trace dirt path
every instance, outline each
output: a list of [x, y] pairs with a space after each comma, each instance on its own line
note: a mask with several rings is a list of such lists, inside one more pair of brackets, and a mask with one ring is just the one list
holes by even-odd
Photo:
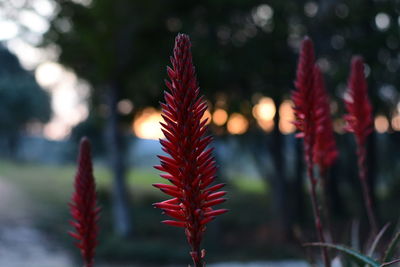
[[31, 219], [33, 215], [30, 211], [29, 205], [31, 204], [28, 198], [15, 186], [7, 182], [4, 178], [0, 177], [0, 267], [72, 267], [73, 265], [67, 253], [58, 248], [40, 232], [31, 225]]

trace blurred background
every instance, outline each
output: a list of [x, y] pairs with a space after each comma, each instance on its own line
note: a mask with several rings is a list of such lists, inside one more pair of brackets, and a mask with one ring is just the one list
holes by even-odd
[[190, 260], [183, 231], [159, 224], [164, 217], [150, 205], [166, 197], [150, 185], [161, 180], [152, 166], [158, 163], [155, 155], [162, 153], [157, 139], [163, 136], [158, 123], [161, 119], [158, 102], [162, 100], [166, 70], [176, 34], [182, 32], [190, 35], [193, 43], [193, 55], [201, 88], [209, 103], [208, 115], [210, 133], [215, 136], [215, 154], [219, 167], [219, 180], [227, 183], [229, 200], [224, 206], [232, 211], [209, 225], [204, 244], [209, 262], [288, 260], [309, 260], [316, 251], [303, 248], [302, 243], [315, 240], [303, 161], [301, 140], [295, 139], [290, 96], [294, 79], [300, 42], [306, 34], [314, 40], [318, 62], [323, 72], [331, 99], [331, 109], [340, 155], [329, 176], [329, 190], [325, 197], [329, 207], [329, 224], [335, 242], [350, 244], [367, 225], [357, 173], [354, 138], [343, 130], [344, 99], [351, 55], [360, 54], [365, 58], [370, 97], [374, 108], [374, 131], [368, 142], [369, 180], [381, 223], [397, 221], [400, 184], [400, 74], [400, 2], [396, 0], [340, 0], [298, 1], [221, 0], [217, 1], [149, 0], [0, 0], [0, 266], [79, 266], [79, 255], [67, 233], [70, 229], [68, 203], [72, 189], [78, 141], [84, 134], [92, 140], [100, 204], [102, 209], [100, 242], [96, 261], [107, 266], [163, 266], [167, 264], [188, 264]]

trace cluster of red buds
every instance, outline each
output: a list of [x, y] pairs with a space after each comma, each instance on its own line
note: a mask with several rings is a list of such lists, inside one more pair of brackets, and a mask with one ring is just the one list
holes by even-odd
[[367, 137], [373, 130], [372, 107], [369, 100], [367, 88], [367, 84], [365, 76], [363, 58], [356, 56], [352, 58], [351, 71], [348, 83], [348, 90], [344, 100], [345, 102], [348, 113], [345, 117], [347, 124], [346, 129], [350, 132], [354, 133], [356, 140], [359, 145], [365, 145]]
[[308, 165], [318, 164], [320, 168], [328, 168], [333, 164], [337, 157], [337, 153], [336, 143], [333, 132], [332, 119], [331, 120], [329, 101], [324, 84], [321, 72], [319, 67], [315, 62], [315, 58], [313, 44], [309, 38], [305, 38], [302, 44], [297, 71], [297, 77], [295, 83], [296, 90], [292, 93], [292, 99], [294, 103], [294, 109], [296, 120], [294, 123], [299, 131], [297, 137], [304, 138], [304, 144], [306, 160]]
[[73, 219], [70, 223], [75, 228], [75, 232], [68, 233], [79, 241], [75, 245], [80, 249], [84, 263], [84, 267], [94, 267], [94, 261], [95, 249], [98, 243], [97, 239], [99, 214], [100, 210], [97, 205], [96, 188], [93, 174], [90, 143], [87, 138], [82, 138], [80, 145], [80, 150], [78, 160], [78, 166], [74, 186], [75, 190], [73, 193], [70, 205], [70, 211]]
[[336, 160], [338, 156], [338, 152], [336, 142], [334, 135], [333, 126], [331, 115], [329, 99], [326, 91], [322, 75], [319, 66], [315, 65], [313, 74], [314, 78], [314, 87], [317, 106], [316, 113], [316, 118], [317, 122], [316, 131], [315, 142], [313, 150], [313, 160], [314, 164], [319, 165], [320, 173], [323, 174], [327, 171], [327, 169], [333, 165]]
[[168, 67], [167, 72], [170, 80], [165, 82], [170, 92], [165, 92], [165, 103], [161, 104], [163, 121], [161, 124], [165, 139], [160, 140], [163, 149], [169, 156], [159, 156], [162, 164], [154, 168], [166, 173], [160, 176], [166, 179], [172, 184], [153, 184], [172, 199], [153, 204], [174, 220], [164, 220], [163, 223], [184, 228], [187, 239], [191, 249], [190, 254], [196, 267], [205, 266], [204, 257], [206, 252], [200, 247], [207, 224], [218, 215], [225, 213], [227, 209], [213, 209], [214, 206], [224, 202], [225, 191], [219, 191], [225, 184], [212, 185], [216, 177], [217, 168], [212, 153], [213, 149], [208, 147], [212, 141], [212, 137], [206, 135], [207, 127], [206, 128], [207, 119], [202, 119], [204, 113], [207, 109], [207, 105], [203, 97], [199, 95], [199, 89], [192, 60], [190, 38], [186, 35], [180, 34], [176, 37], [175, 45], [171, 59], [172, 68]]
[[[316, 189], [319, 180], [315, 178], [313, 169], [315, 165], [319, 166], [320, 174], [320, 178], [324, 179], [324, 174], [337, 158], [338, 153], [334, 136], [329, 101], [324, 84], [320, 69], [315, 62], [315, 58], [313, 44], [309, 38], [305, 38], [302, 42], [295, 84], [296, 88], [292, 95], [296, 120], [294, 123], [299, 131], [297, 137], [304, 138], [304, 150], [307, 166], [307, 171], [311, 184], [311, 196], [315, 220], [319, 241], [324, 243], [324, 237]], [[348, 114], [344, 116], [347, 123], [346, 128], [347, 131], [354, 133], [356, 139], [359, 171], [359, 175], [361, 182], [368, 215], [373, 231], [377, 228], [377, 223], [372, 207], [371, 197], [369, 191], [368, 183], [366, 181], [366, 150], [365, 146], [367, 137], [372, 131], [372, 109], [367, 92], [367, 84], [364, 71], [364, 64], [361, 57], [357, 56], [353, 58], [351, 66], [351, 72], [348, 84], [348, 90], [344, 99]], [[329, 266], [330, 264], [327, 252], [323, 250], [323, 257], [325, 262], [325, 266]]]
[[[307, 172], [311, 186], [311, 199], [317, 234], [320, 242], [325, 242], [324, 232], [319, 202], [317, 196], [317, 187], [318, 181], [314, 174], [314, 165], [318, 164], [320, 168], [328, 168], [337, 157], [336, 143], [334, 137], [329, 104], [321, 73], [319, 68], [316, 64], [313, 43], [309, 38], [305, 38], [302, 43], [300, 53], [295, 84], [296, 89], [292, 94], [292, 98], [294, 105], [294, 111], [296, 119], [294, 123], [299, 131], [297, 137], [304, 138], [304, 151], [307, 167]], [[322, 256], [326, 267], [330, 266], [329, 256], [326, 248], [322, 248]]]

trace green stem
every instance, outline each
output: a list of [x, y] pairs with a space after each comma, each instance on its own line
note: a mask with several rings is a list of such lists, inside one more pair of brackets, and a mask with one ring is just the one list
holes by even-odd
[[[311, 187], [311, 200], [313, 212], [315, 223], [316, 230], [319, 242], [325, 243], [325, 240], [323, 230], [323, 225], [321, 219], [321, 213], [316, 191], [317, 183], [318, 182], [314, 175], [313, 168], [313, 164], [312, 160], [313, 158], [312, 147], [305, 148], [307, 154], [306, 158], [307, 168], [307, 173], [310, 181]], [[325, 267], [331, 267], [328, 251], [326, 247], [321, 247], [321, 252]]]
[[364, 201], [367, 213], [368, 218], [371, 228], [372, 235], [376, 234], [378, 230], [378, 225], [375, 213], [373, 209], [372, 199], [370, 191], [370, 188], [367, 181], [367, 174], [366, 157], [367, 155], [365, 145], [359, 144], [358, 145], [358, 150], [357, 152], [358, 156], [358, 160], [359, 178], [361, 183]]

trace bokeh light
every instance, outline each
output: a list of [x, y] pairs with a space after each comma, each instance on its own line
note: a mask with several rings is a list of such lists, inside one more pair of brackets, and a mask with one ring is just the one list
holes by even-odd
[[19, 30], [18, 26], [13, 22], [9, 20], [1, 20], [0, 23], [0, 28], [2, 29], [0, 32], [0, 40], [7, 40], [13, 38], [18, 35]]
[[44, 62], [37, 67], [35, 71], [35, 77], [37, 81], [41, 86], [46, 87], [46, 88], [54, 85], [61, 79], [63, 72], [63, 68], [60, 64], [53, 62]]
[[238, 113], [233, 113], [229, 118], [229, 119], [227, 123], [227, 129], [230, 134], [239, 135], [243, 134], [248, 130], [249, 124], [248, 120], [242, 114]]
[[123, 99], [119, 101], [117, 105], [117, 108], [120, 114], [127, 115], [131, 113], [133, 109], [133, 102], [128, 99]]
[[382, 115], [377, 115], [374, 120], [375, 130], [379, 133], [384, 133], [388, 131], [389, 126], [389, 122], [386, 116]]
[[286, 134], [290, 134], [294, 132], [295, 132], [296, 128], [293, 122], [295, 120], [295, 116], [292, 108], [293, 104], [291, 100], [286, 100], [281, 103], [281, 104], [279, 108], [279, 114], [280, 118], [279, 123], [279, 129], [281, 133]]
[[135, 117], [133, 124], [133, 130], [136, 136], [143, 139], [150, 139], [157, 140], [164, 137], [163, 132], [162, 134], [160, 122], [163, 121], [161, 115], [161, 111], [157, 110], [151, 107], [146, 108]]
[[394, 116], [393, 117], [391, 121], [391, 125], [394, 131], [400, 131], [400, 115], [398, 114]]
[[225, 124], [227, 121], [228, 117], [228, 113], [223, 109], [216, 109], [213, 114], [212, 117], [214, 124], [218, 125], [216, 126], [221, 126]]
[[262, 97], [257, 104], [253, 107], [252, 112], [252, 113], [258, 124], [264, 131], [268, 132], [272, 131], [274, 126], [274, 122], [273, 120], [276, 113], [276, 107], [274, 102], [272, 98], [268, 97]]
[[53, 120], [45, 125], [43, 131], [44, 136], [48, 139], [51, 140], [61, 140], [67, 137], [70, 133], [71, 129], [61, 120], [57, 119], [58, 120]]
[[276, 108], [273, 99], [269, 97], [262, 97], [257, 104], [253, 107], [253, 112], [252, 110], [253, 115], [256, 119], [267, 120], [272, 120], [274, 117], [276, 112]]
[[311, 18], [316, 16], [318, 12], [318, 8], [319, 8], [317, 3], [312, 1], [310, 2], [305, 3], [304, 7], [304, 11], [305, 15]]
[[375, 17], [375, 23], [378, 29], [382, 31], [384, 31], [388, 29], [390, 25], [390, 16], [389, 18], [388, 14], [381, 12], [382, 13], [378, 13]]

